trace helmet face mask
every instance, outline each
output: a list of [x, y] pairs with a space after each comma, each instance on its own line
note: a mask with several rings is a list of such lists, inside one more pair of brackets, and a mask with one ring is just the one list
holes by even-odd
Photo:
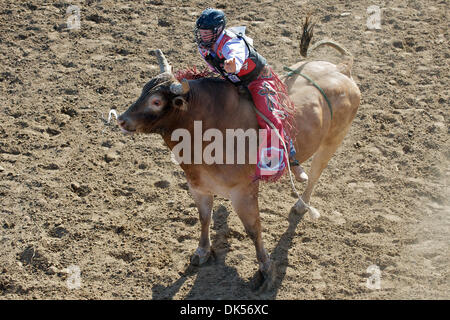
[[220, 10], [209, 8], [204, 10], [196, 22], [196, 26], [194, 30], [195, 38], [197, 45], [203, 48], [210, 49], [214, 44], [217, 40], [220, 35], [225, 28], [226, 24], [226, 18], [224, 13]]
[[198, 29], [199, 35], [203, 44], [208, 44], [213, 40], [214, 36], [214, 34], [212, 30], [206, 29]]

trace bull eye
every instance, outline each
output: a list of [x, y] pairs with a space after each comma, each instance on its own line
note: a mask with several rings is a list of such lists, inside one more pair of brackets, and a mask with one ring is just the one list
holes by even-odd
[[157, 97], [153, 97], [150, 101], [149, 108], [153, 111], [159, 111], [161, 110], [163, 106], [163, 102], [161, 98]]

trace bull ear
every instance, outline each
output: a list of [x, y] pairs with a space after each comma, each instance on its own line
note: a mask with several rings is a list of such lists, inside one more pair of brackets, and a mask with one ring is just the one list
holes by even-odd
[[178, 97], [173, 98], [172, 103], [174, 107], [182, 111], [187, 111], [188, 104], [186, 100], [181, 96], [176, 96]]

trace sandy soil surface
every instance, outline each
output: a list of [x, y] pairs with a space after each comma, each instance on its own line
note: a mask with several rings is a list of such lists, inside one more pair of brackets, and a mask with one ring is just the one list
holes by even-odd
[[[21, 2], [3, 0], [0, 8], [0, 299], [403, 299], [450, 299], [449, 266], [450, 190], [448, 2], [427, 0], [363, 1], [252, 1], [250, 6], [238, 1], [211, 1], [209, 5], [221, 8], [227, 13], [230, 25], [246, 25], [255, 45], [277, 71], [300, 60], [299, 49], [300, 23], [309, 11], [318, 19], [314, 41], [332, 37], [355, 55], [353, 75], [362, 92], [362, 103], [349, 134], [323, 174], [310, 202], [323, 214], [319, 220], [289, 214], [294, 201], [286, 176], [279, 183], [262, 186], [260, 200], [264, 242], [278, 265], [275, 289], [262, 294], [252, 291], [251, 286], [257, 267], [254, 248], [228, 200], [216, 197], [211, 234], [217, 258], [201, 268], [189, 268], [189, 258], [197, 246], [199, 231], [198, 215], [181, 169], [171, 162], [168, 149], [158, 135], [125, 136], [113, 125], [106, 125], [104, 119], [112, 107], [122, 112], [138, 97], [144, 84], [159, 71], [154, 57], [148, 51], [160, 47], [175, 69], [204, 65], [194, 45], [192, 30], [195, 19], [205, 7], [203, 1], [33, 1]], [[381, 8], [381, 30], [371, 30], [366, 24], [371, 4]], [[68, 8], [71, 3], [81, 9], [80, 29], [67, 29]], [[316, 52], [315, 57], [335, 62], [340, 60], [332, 50]]]

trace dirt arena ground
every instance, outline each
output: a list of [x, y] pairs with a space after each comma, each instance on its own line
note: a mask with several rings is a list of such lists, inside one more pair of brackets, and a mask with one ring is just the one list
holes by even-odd
[[[249, 1], [161, 1], [2, 1], [0, 7], [0, 299], [449, 299], [450, 159], [449, 126], [449, 3], [437, 0], [353, 1]], [[228, 15], [229, 26], [246, 25], [258, 51], [262, 53], [277, 71], [300, 60], [299, 49], [300, 23], [309, 11], [317, 20], [313, 42], [330, 37], [344, 46], [355, 55], [353, 75], [362, 92], [362, 102], [350, 132], [322, 175], [311, 202], [323, 215], [318, 221], [288, 213], [295, 201], [286, 177], [275, 184], [263, 184], [260, 199], [264, 243], [278, 264], [275, 289], [259, 294], [250, 289], [257, 268], [255, 250], [227, 199], [215, 198], [211, 238], [218, 257], [201, 268], [189, 268], [189, 258], [197, 246], [199, 234], [196, 206], [188, 192], [182, 170], [171, 162], [168, 149], [158, 135], [126, 136], [103, 120], [112, 107], [122, 113], [139, 95], [144, 84], [159, 71], [151, 49], [161, 48], [175, 70], [204, 64], [196, 51], [192, 31], [195, 19], [206, 6], [222, 8]], [[69, 5], [80, 7], [80, 29], [67, 29]], [[368, 29], [367, 22], [374, 14], [368, 8], [373, 5], [380, 7], [381, 29]], [[314, 58], [338, 62], [340, 57], [326, 48], [315, 53]]]

